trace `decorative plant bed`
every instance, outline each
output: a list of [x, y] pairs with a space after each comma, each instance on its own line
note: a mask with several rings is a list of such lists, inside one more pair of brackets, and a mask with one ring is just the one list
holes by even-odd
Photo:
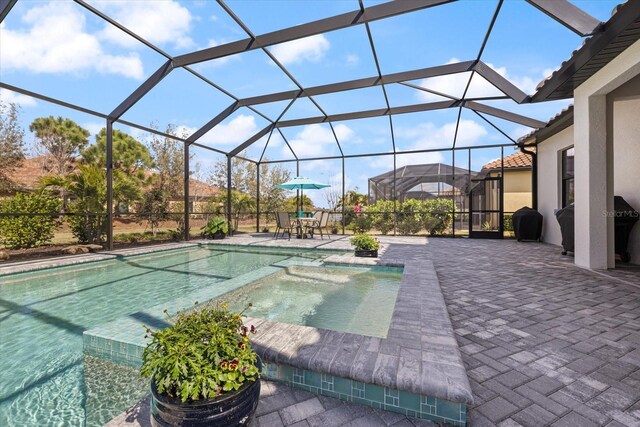
[[220, 240], [225, 239], [226, 235], [227, 234], [220, 231], [218, 231], [211, 235], [211, 239], [216, 240]]
[[368, 257], [377, 258], [378, 256], [379, 243], [378, 240], [371, 236], [363, 234], [355, 236], [351, 238], [351, 245], [355, 247], [355, 257]]
[[377, 249], [375, 250], [355, 250], [355, 256], [358, 257], [366, 257], [377, 258], [378, 256], [378, 251]]
[[[169, 397], [158, 393], [155, 383], [151, 383], [152, 398], [151, 403], [151, 424], [155, 427], [166, 427], [178, 425], [191, 426], [245, 426], [250, 424], [252, 420], [259, 401], [260, 387], [260, 380], [244, 383], [238, 390], [226, 393], [217, 398], [194, 401], [183, 402], [179, 399]], [[257, 366], [261, 367], [259, 358]]]
[[143, 352], [141, 372], [142, 377], [150, 377], [152, 394], [150, 422], [153, 427], [205, 427], [248, 426], [251, 422], [259, 401], [261, 360], [251, 347], [249, 333], [256, 333], [256, 328], [243, 325], [243, 312], [228, 311], [226, 303], [214, 304], [208, 303], [191, 310], [180, 311], [171, 319], [172, 325], [163, 329], [152, 330], [147, 326], [145, 338], [151, 338]]
[[226, 221], [223, 217], [215, 217], [209, 219], [206, 225], [201, 228], [202, 234], [203, 237], [215, 240], [220, 240], [225, 238], [229, 228]]

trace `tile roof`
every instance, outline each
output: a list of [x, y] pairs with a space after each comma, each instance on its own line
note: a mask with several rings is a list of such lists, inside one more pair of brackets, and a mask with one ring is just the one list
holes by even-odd
[[[504, 169], [530, 169], [532, 165], [531, 160], [531, 156], [521, 152], [518, 152], [505, 157], [504, 158]], [[501, 159], [497, 159], [486, 164], [481, 168], [484, 170], [495, 169], [499, 169], [501, 166]]]
[[573, 124], [573, 103], [551, 118], [544, 127], [536, 129], [521, 137], [516, 141], [520, 144], [527, 145], [539, 143]]
[[[46, 157], [34, 157], [23, 160], [20, 166], [7, 173], [8, 178], [10, 179], [17, 191], [33, 191], [36, 187], [40, 178], [48, 174], [46, 167]], [[191, 197], [212, 197], [220, 194], [221, 190], [217, 187], [196, 179], [190, 177], [189, 184], [189, 190]]]
[[628, 0], [614, 8], [611, 18], [605, 23], [601, 23], [594, 31], [592, 36], [584, 40], [583, 45], [573, 52], [570, 58], [562, 63], [560, 67], [544, 80], [537, 85], [536, 92], [531, 98], [533, 102], [557, 99], [572, 98], [574, 89], [587, 80], [607, 64], [620, 53], [640, 39], [640, 0]]

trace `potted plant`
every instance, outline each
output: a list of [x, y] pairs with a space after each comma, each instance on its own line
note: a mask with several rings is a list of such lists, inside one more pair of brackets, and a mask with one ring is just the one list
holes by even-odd
[[201, 228], [203, 237], [213, 239], [224, 239], [228, 231], [228, 227], [227, 222], [224, 217], [218, 216], [209, 219], [206, 225]]
[[372, 257], [376, 258], [378, 255], [379, 244], [378, 240], [369, 235], [361, 234], [355, 236], [351, 238], [351, 245], [355, 247], [355, 257]]
[[173, 324], [165, 329], [153, 331], [147, 328], [147, 336], [151, 339], [143, 353], [141, 376], [151, 378], [152, 395], [150, 420], [153, 426], [248, 426], [253, 418], [259, 399], [261, 361], [251, 348], [249, 334], [257, 332], [253, 325], [249, 328], [243, 325], [242, 314], [229, 311], [226, 304], [207, 304], [191, 311], [180, 312], [171, 320]]

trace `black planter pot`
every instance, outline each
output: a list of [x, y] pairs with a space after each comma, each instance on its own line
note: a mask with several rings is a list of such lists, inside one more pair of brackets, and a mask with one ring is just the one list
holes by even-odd
[[150, 422], [153, 427], [171, 427], [175, 426], [192, 427], [217, 427], [248, 426], [253, 419], [258, 404], [260, 391], [260, 379], [248, 382], [235, 391], [227, 393], [217, 398], [183, 403], [178, 399], [158, 394], [155, 384], [152, 380], [151, 387], [152, 393]]
[[212, 239], [215, 240], [220, 240], [225, 238], [226, 236], [226, 234], [220, 231], [218, 231], [212, 235]]
[[370, 257], [377, 258], [378, 256], [378, 250], [355, 250], [355, 256], [358, 257]]

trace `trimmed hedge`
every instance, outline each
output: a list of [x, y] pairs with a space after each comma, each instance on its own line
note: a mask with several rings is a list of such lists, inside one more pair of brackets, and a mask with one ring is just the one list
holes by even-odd
[[[21, 249], [41, 246], [53, 240], [55, 230], [59, 223], [57, 216], [42, 215], [26, 216], [0, 216], [0, 243], [10, 249]], [[31, 214], [58, 214], [62, 204], [59, 199], [43, 194], [30, 193], [32, 194], [19, 193], [0, 204], [0, 213]]]

